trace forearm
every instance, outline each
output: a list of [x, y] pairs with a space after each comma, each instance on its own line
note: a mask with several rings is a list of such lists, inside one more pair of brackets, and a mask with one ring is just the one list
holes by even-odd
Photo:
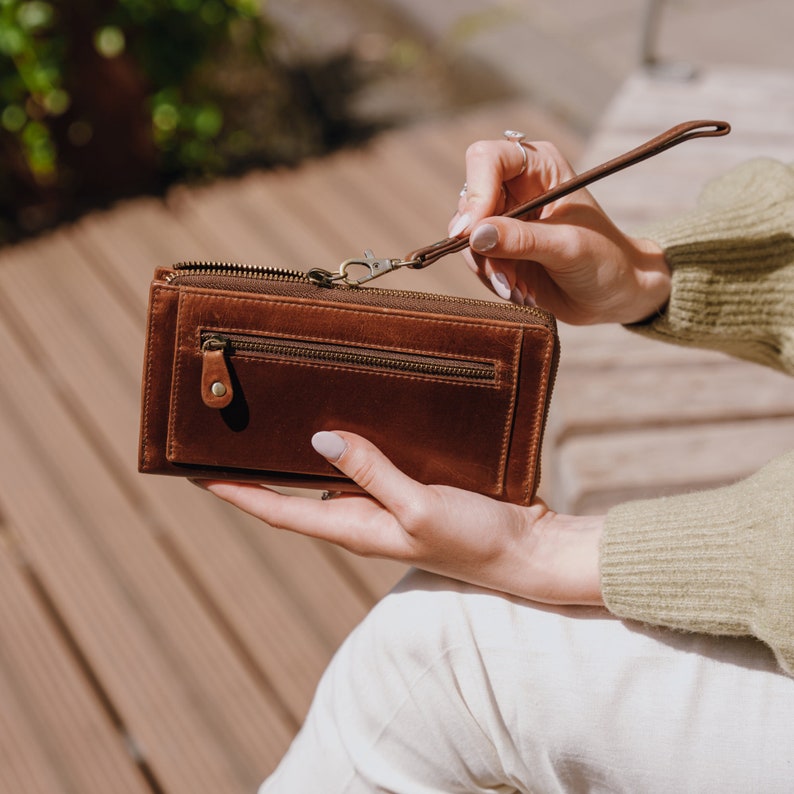
[[783, 669], [794, 675], [794, 517], [794, 452], [775, 461], [745, 481], [717, 490], [621, 505], [608, 513], [601, 549], [601, 584], [606, 607], [619, 616], [679, 629], [714, 634], [757, 637], [772, 646]]
[[[774, 462], [750, 479], [720, 490], [619, 505], [608, 514], [601, 549], [601, 582], [605, 604], [617, 615], [684, 630], [727, 635], [754, 636], [770, 644], [784, 669], [794, 675], [794, 498], [794, 458], [792, 454]], [[644, 231], [663, 250], [672, 272], [671, 298], [662, 312], [631, 328], [648, 336], [681, 344], [711, 348], [794, 373], [794, 168], [772, 161], [752, 161], [710, 185], [704, 192], [697, 211]]]
[[672, 270], [672, 287], [670, 299], [664, 311], [630, 328], [645, 335], [674, 343], [715, 349], [789, 372], [794, 372], [794, 236], [794, 169], [775, 161], [759, 160], [744, 165], [712, 184], [705, 190], [697, 210], [682, 217], [642, 231], [662, 248]]

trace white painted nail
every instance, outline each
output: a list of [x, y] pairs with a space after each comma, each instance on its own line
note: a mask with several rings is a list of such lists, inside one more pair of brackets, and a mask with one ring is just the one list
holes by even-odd
[[477, 228], [471, 236], [470, 241], [470, 246], [475, 250], [481, 252], [486, 252], [491, 250], [498, 244], [498, 231], [496, 227], [490, 224], [483, 224]]
[[337, 462], [347, 448], [347, 443], [343, 438], [335, 433], [327, 431], [320, 431], [313, 435], [311, 441], [313, 448], [322, 456], [333, 462]]
[[511, 289], [507, 278], [502, 272], [494, 272], [491, 277], [490, 280], [493, 287], [498, 296], [506, 300], [511, 300]]
[[469, 213], [465, 213], [458, 218], [458, 219], [449, 231], [449, 237], [456, 237], [466, 229], [471, 224], [471, 216]]

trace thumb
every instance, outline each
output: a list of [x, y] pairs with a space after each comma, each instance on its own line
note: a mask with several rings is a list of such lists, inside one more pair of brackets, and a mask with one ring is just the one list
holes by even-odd
[[520, 260], [533, 259], [537, 245], [535, 233], [527, 222], [514, 219], [492, 217], [487, 219], [476, 227], [470, 236], [469, 243], [472, 250], [478, 253], [497, 258], [508, 258]]
[[578, 237], [569, 227], [547, 221], [539, 222], [495, 217], [487, 219], [475, 229], [470, 238], [470, 247], [476, 252], [494, 259], [512, 259], [522, 261], [535, 261], [553, 271], [565, 263], [573, 260], [577, 256], [576, 244]]
[[401, 471], [373, 444], [360, 436], [347, 432], [320, 431], [313, 435], [311, 442], [315, 450], [380, 503], [389, 508], [412, 499], [421, 485]]

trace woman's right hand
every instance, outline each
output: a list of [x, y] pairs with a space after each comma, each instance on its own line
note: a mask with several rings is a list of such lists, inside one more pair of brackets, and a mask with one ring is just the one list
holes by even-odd
[[521, 173], [523, 158], [516, 143], [504, 140], [474, 142], [466, 153], [466, 190], [460, 197], [457, 212], [450, 223], [449, 236], [470, 235], [470, 250], [464, 254], [473, 270], [502, 298], [549, 309], [558, 319], [571, 324], [640, 322], [662, 309], [670, 296], [670, 273], [662, 251], [653, 241], [627, 236], [615, 226], [588, 191], [583, 189], [547, 205], [525, 220], [508, 218], [500, 215], [574, 176], [574, 170], [554, 145], [546, 142], [523, 143], [527, 156], [527, 168]]

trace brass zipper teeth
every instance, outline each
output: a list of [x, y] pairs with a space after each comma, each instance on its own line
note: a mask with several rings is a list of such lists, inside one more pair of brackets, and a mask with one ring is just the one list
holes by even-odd
[[[166, 276], [166, 282], [170, 283], [181, 275], [212, 276], [228, 276], [249, 279], [300, 282], [317, 286], [305, 272], [293, 269], [242, 264], [233, 262], [213, 261], [194, 261], [190, 260], [173, 265], [174, 272]], [[378, 295], [441, 301], [454, 304], [472, 306], [488, 306], [491, 302], [479, 299], [435, 294], [409, 290], [396, 290], [371, 287], [358, 288], [335, 283], [331, 286], [322, 289], [345, 290], [358, 289]], [[538, 318], [545, 326], [550, 324], [550, 313], [536, 307], [522, 306], [506, 302], [503, 307], [518, 314], [525, 314]]]
[[232, 262], [216, 261], [185, 261], [173, 266], [174, 271], [165, 279], [169, 283], [181, 275], [187, 274], [203, 276], [228, 276], [253, 279], [266, 280], [300, 281], [308, 283], [313, 283], [304, 272], [285, 268], [255, 266]]
[[283, 342], [279, 340], [244, 337], [230, 335], [210, 334], [202, 336], [203, 346], [214, 340], [220, 342], [233, 352], [250, 352], [306, 360], [366, 366], [403, 372], [486, 381], [493, 381], [495, 377], [495, 369], [492, 364], [476, 362], [443, 363], [421, 360], [419, 355], [412, 359], [410, 353], [383, 351], [359, 352], [320, 346], [324, 343], [299, 343]]

